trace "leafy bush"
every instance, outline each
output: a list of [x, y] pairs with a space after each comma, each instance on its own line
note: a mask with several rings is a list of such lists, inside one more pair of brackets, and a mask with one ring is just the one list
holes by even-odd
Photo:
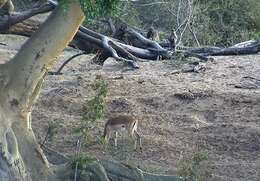
[[223, 1], [215, 0], [210, 1], [202, 0], [196, 0], [194, 5], [196, 9], [194, 13], [194, 20], [193, 24], [194, 28], [198, 34], [198, 38], [202, 44], [207, 45], [228, 46], [244, 41], [248, 40], [252, 38], [251, 34], [257, 33], [255, 31], [260, 29], [260, 23], [259, 25], [260, 17], [259, 9], [260, 5], [260, 1], [254, 0], [227, 0]]
[[95, 96], [91, 99], [90, 100], [86, 100], [83, 106], [82, 111], [82, 115], [81, 124], [79, 130], [83, 136], [87, 139], [88, 139], [89, 135], [89, 131], [93, 126], [93, 125], [97, 120], [102, 118], [104, 115], [106, 107], [105, 103], [105, 99], [107, 95], [108, 90], [106, 81], [101, 77], [103, 76], [97, 76], [92, 86], [92, 89], [96, 92]]

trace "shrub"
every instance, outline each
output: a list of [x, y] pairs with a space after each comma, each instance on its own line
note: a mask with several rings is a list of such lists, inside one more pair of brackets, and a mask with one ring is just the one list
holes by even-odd
[[84, 104], [82, 109], [82, 113], [81, 124], [79, 130], [82, 136], [86, 139], [88, 139], [90, 135], [89, 134], [90, 128], [91, 130], [94, 124], [97, 120], [102, 118], [104, 115], [106, 107], [105, 103], [105, 99], [107, 95], [108, 90], [107, 86], [108, 86], [104, 79], [103, 80], [102, 76], [97, 76], [92, 86], [93, 90], [95, 91], [95, 95], [92, 99], [88, 100], [86, 100]]

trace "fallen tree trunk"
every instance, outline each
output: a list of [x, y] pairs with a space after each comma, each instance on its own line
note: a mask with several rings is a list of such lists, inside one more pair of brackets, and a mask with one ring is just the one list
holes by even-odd
[[[136, 63], [140, 59], [158, 60], [159, 58], [164, 59], [171, 59], [174, 52], [167, 50], [162, 47], [156, 42], [150, 40], [144, 37], [133, 29], [129, 29], [125, 28], [125, 33], [129, 36], [128, 41], [131, 45], [126, 44], [114, 38], [109, 37], [93, 31], [81, 26], [79, 31], [77, 34], [76, 38], [80, 42], [74, 41], [74, 42], [81, 50], [86, 51], [88, 50], [87, 47], [82, 46], [82, 38], [86, 42], [91, 42], [102, 52], [101, 55], [96, 55], [99, 59], [96, 63], [103, 64], [105, 59], [112, 55], [116, 60], [121, 60], [125, 61], [134, 68], [138, 68]], [[202, 55], [196, 55], [196, 53], [191, 54], [187, 51], [186, 56], [192, 56], [204, 60], [208, 60], [208, 58]], [[117, 57], [119, 54], [122, 58]]]
[[[95, 62], [102, 65], [107, 58], [111, 56], [117, 60], [126, 62], [131, 66], [134, 68], [138, 68], [138, 66], [135, 61], [139, 59], [127, 51], [126, 51], [119, 45], [116, 42], [109, 38], [105, 36], [92, 31], [85, 28], [81, 28], [78, 32], [76, 36], [78, 37], [76, 38], [82, 39], [88, 42], [95, 44], [102, 53], [104, 55], [97, 55], [100, 56], [98, 60]], [[85, 51], [85, 47], [81, 47], [80, 49], [84, 51]], [[74, 41], [74, 43], [76, 43], [77, 44], [78, 43]], [[120, 53], [120, 57], [119, 55], [118, 53]], [[84, 32], [80, 31], [83, 30]], [[88, 32], [89, 34], [85, 33]], [[112, 46], [110, 45], [111, 43], [112, 45]], [[100, 57], [102, 56], [103, 58]], [[128, 58], [130, 57], [131, 59]]]
[[259, 45], [260, 41], [260, 40], [248, 40], [250, 41], [241, 42], [230, 47], [231, 48], [240, 48], [254, 46]]
[[242, 55], [257, 54], [260, 50], [260, 43], [257, 45], [248, 47], [238, 48], [225, 48], [215, 51], [202, 54], [205, 56], [220, 56], [237, 55]]
[[[87, 53], [92, 52], [99, 52], [94, 61], [95, 62], [102, 65], [108, 57], [112, 57], [119, 61], [123, 61], [135, 69], [139, 67], [136, 62], [140, 59], [158, 60], [159, 59], [168, 59], [172, 58], [173, 52], [162, 47], [156, 42], [148, 39], [139, 33], [134, 30], [130, 28], [125, 27], [125, 32], [131, 41], [131, 45], [126, 44], [114, 38], [109, 37], [93, 31], [81, 26], [79, 30], [73, 40], [70, 44], [70, 46], [75, 47]], [[26, 13], [20, 13], [22, 17], [19, 17], [19, 13], [15, 16], [10, 16], [9, 18], [13, 19], [11, 24], [9, 24], [13, 26], [2, 26], [2, 32], [7, 33], [17, 34], [27, 36], [31, 36], [38, 28], [41, 23], [34, 20], [29, 20], [23, 21], [23, 20], [32, 16], [32, 15], [50, 11], [58, 4], [52, 3], [43, 5], [38, 8], [34, 8], [31, 10], [26, 11]], [[200, 56], [196, 55], [197, 58], [202, 58], [202, 60], [207, 60], [207, 57]], [[7, 23], [8, 21], [4, 18], [0, 21]], [[186, 56], [193, 56], [195, 55], [190, 53]]]
[[[140, 38], [139, 44], [134, 44], [133, 41], [130, 43], [134, 45], [128, 45], [124, 43], [120, 42], [120, 40], [106, 36], [88, 29], [82, 26], [81, 25], [80, 30], [77, 35], [81, 38], [85, 39], [85, 41], [89, 41], [95, 44], [102, 50], [104, 50], [110, 52], [109, 48], [115, 49], [119, 55], [120, 54], [123, 58], [130, 59], [138, 62], [138, 58], [146, 59], [155, 60], [159, 57], [157, 56], [162, 56], [169, 53], [166, 49], [162, 48], [158, 43], [147, 39], [130, 28], [129, 31], [126, 27], [126, 32], [129, 33], [137, 38]], [[103, 48], [107, 40], [112, 46], [113, 47], [105, 46], [107, 48]], [[119, 58], [112, 56], [117, 59]], [[142, 46], [139, 45], [141, 44]], [[103, 61], [105, 60], [100, 60]]]
[[204, 54], [209, 53], [213, 53], [213, 52], [221, 50], [221, 48], [219, 47], [211, 47], [205, 46], [207, 47], [194, 47], [196, 48], [190, 47], [192, 48], [188, 47], [179, 47], [179, 49], [183, 49], [189, 52], [193, 53]]
[[247, 42], [242, 42], [240, 43], [227, 48], [213, 47], [209, 47], [191, 48], [185, 48], [185, 50], [189, 52], [198, 54], [206, 56], [220, 56], [237, 55], [241, 55], [258, 54], [256, 53], [260, 52], [260, 41], [245, 41]]

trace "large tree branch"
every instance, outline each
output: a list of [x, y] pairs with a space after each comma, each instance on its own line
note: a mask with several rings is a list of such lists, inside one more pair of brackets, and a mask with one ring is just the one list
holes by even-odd
[[[117, 60], [119, 61], [123, 61], [127, 63], [134, 68], [138, 68], [138, 65], [134, 62], [138, 60], [139, 59], [120, 46], [118, 42], [104, 35], [100, 34], [81, 26], [79, 32], [78, 30], [77, 36], [80, 37], [85, 40], [95, 44], [101, 50], [107, 51], [105, 52], [108, 53], [108, 57], [111, 56]], [[118, 51], [122, 56], [123, 54], [123, 57], [119, 56], [117, 52]], [[128, 57], [129, 58], [124, 58], [124, 57]]]
[[21, 49], [12, 60], [8, 62], [5, 66], [8, 71], [10, 78], [8, 85], [8, 91], [9, 89], [8, 97], [13, 99], [17, 106], [21, 105], [20, 109], [25, 112], [30, 108], [34, 100], [31, 100], [31, 98], [35, 98], [38, 93], [34, 91], [39, 90], [39, 83], [42, 79], [51, 65], [54, 60], [68, 44], [76, 33], [79, 26], [82, 22], [84, 18], [84, 14], [81, 10], [80, 4], [76, 1], [73, 1], [66, 12], [64, 11], [63, 7], [57, 7], [55, 10], [47, 20], [33, 36], [23, 45]]
[[49, 75], [61, 75], [62, 73], [61, 72], [64, 67], [71, 61], [75, 58], [82, 55], [87, 54], [85, 52], [82, 52], [78, 53], [72, 56], [65, 61], [60, 67], [57, 71], [53, 72], [48, 72]]

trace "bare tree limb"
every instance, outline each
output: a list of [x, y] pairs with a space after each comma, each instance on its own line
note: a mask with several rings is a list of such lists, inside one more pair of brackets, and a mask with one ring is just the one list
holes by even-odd
[[21, 12], [12, 14], [8, 16], [9, 15], [6, 15], [0, 18], [0, 31], [1, 33], [10, 28], [11, 26], [23, 21], [37, 14], [39, 14], [49, 12], [51, 11], [56, 7], [50, 4], [44, 4], [44, 5]]
[[51, 75], [61, 75], [62, 73], [61, 72], [64, 67], [71, 61], [75, 58], [82, 55], [87, 54], [85, 52], [82, 52], [78, 53], [72, 56], [64, 62], [56, 72], [50, 72], [49, 70], [48, 74]]
[[200, 46], [200, 44], [197, 37], [190, 24], [189, 23], [188, 27], [192, 35], [195, 40], [196, 43], [199, 48]]

